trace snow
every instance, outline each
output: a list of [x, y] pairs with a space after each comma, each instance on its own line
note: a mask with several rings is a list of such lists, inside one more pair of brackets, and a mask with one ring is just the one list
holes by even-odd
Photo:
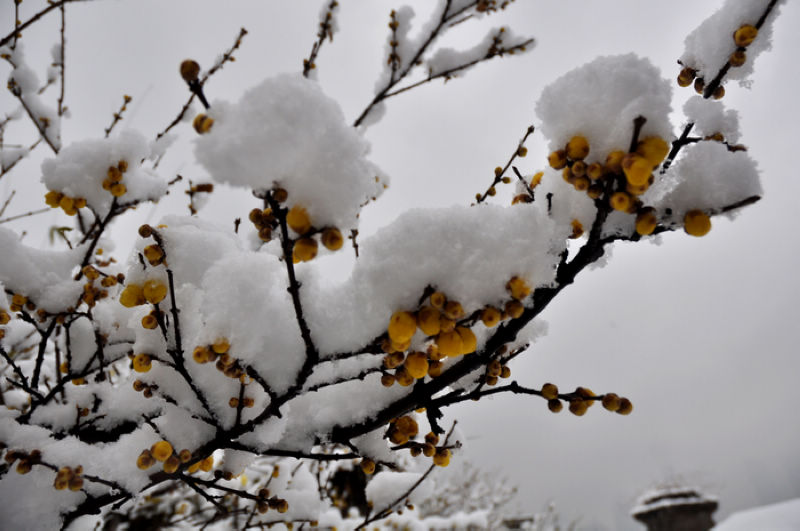
[[380, 195], [388, 182], [375, 165], [366, 159], [370, 146], [345, 120], [339, 105], [324, 94], [317, 83], [298, 74], [283, 74], [266, 80], [245, 92], [238, 103], [213, 102], [209, 114], [215, 121], [211, 131], [195, 140], [195, 155], [215, 181], [257, 190], [281, 187], [288, 191], [288, 205], [301, 205], [307, 209], [314, 227], [334, 226], [345, 232], [357, 226], [357, 216], [363, 203]]
[[82, 290], [81, 284], [72, 280], [71, 273], [81, 262], [86, 249], [82, 245], [72, 250], [58, 251], [41, 250], [22, 244], [17, 234], [6, 228], [0, 226], [0, 247], [3, 251], [0, 255], [0, 280], [7, 290], [24, 295], [38, 307], [53, 313], [65, 310], [70, 306], [74, 306]]
[[732, 109], [725, 109], [724, 102], [705, 99], [698, 95], [691, 98], [685, 103], [683, 110], [688, 120], [695, 124], [692, 131], [695, 135], [706, 136], [721, 133], [727, 142], [733, 144], [739, 141], [740, 135], [738, 113]]
[[158, 201], [167, 191], [166, 181], [149, 169], [142, 165], [142, 161], [151, 156], [150, 144], [142, 134], [130, 129], [126, 129], [111, 137], [74, 142], [61, 150], [55, 158], [48, 158], [42, 164], [42, 179], [48, 190], [60, 192], [71, 198], [85, 198], [88, 206], [101, 218], [107, 215], [115, 198], [109, 191], [103, 188], [103, 181], [107, 179], [109, 168], [118, 166], [119, 161], [125, 161], [128, 165], [126, 171], [122, 173], [122, 182], [128, 190], [122, 196], [116, 199], [118, 204], [133, 204], [144, 201]]
[[734, 513], [713, 528], [716, 531], [747, 531], [758, 529], [773, 531], [793, 531], [800, 528], [800, 499], [793, 499], [782, 502], [740, 511]]
[[598, 57], [591, 62], [567, 72], [545, 88], [536, 106], [536, 113], [539, 118], [538, 130], [548, 139], [551, 151], [562, 149], [573, 136], [581, 135], [587, 138], [591, 150], [585, 162], [605, 161], [606, 154], [614, 150], [627, 151], [630, 145], [634, 119], [640, 115], [648, 119], [641, 130], [640, 137], [658, 136], [668, 141], [672, 138], [672, 127], [668, 118], [671, 111], [672, 85], [650, 61], [632, 54]]

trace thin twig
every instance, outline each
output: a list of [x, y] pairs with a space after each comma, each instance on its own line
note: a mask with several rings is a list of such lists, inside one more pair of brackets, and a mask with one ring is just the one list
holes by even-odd
[[316, 68], [315, 60], [326, 39], [333, 40], [333, 32], [332, 23], [334, 15], [334, 11], [339, 4], [337, 0], [332, 0], [329, 4], [323, 20], [319, 22], [319, 30], [317, 34], [317, 39], [313, 44], [309, 57], [303, 60], [303, 77], [309, 77], [311, 70]]
[[[530, 125], [527, 129], [526, 132], [522, 138], [518, 143], [516, 148], [505, 165], [501, 169], [499, 173], [496, 172], [493, 181], [484, 193], [476, 198], [478, 204], [479, 204], [486, 200], [490, 195], [494, 195], [492, 192], [495, 186], [501, 182], [506, 172], [520, 154], [528, 137], [534, 132], [534, 126]], [[520, 180], [524, 182], [524, 178]]]

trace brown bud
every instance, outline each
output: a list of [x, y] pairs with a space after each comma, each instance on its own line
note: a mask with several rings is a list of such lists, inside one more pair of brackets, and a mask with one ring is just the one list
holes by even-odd
[[180, 75], [187, 83], [191, 82], [196, 81], [199, 75], [200, 70], [200, 66], [196, 61], [189, 59], [183, 61], [180, 65]]

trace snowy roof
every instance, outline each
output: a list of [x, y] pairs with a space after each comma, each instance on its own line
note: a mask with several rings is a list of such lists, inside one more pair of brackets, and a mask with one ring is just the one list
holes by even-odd
[[649, 490], [640, 496], [630, 514], [635, 517], [666, 508], [680, 506], [713, 504], [715, 508], [717, 504], [717, 498], [709, 496], [703, 495], [698, 488], [681, 486], [679, 487], [667, 487]]
[[741, 531], [757, 529], [767, 529], [771, 531], [790, 531], [800, 529], [800, 498], [754, 508], [734, 513], [713, 529], [717, 531]]

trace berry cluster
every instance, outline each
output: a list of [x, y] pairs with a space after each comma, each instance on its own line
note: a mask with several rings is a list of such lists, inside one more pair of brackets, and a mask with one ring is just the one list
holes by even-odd
[[128, 163], [124, 160], [120, 160], [116, 166], [109, 166], [107, 173], [107, 177], [103, 180], [102, 185], [103, 189], [109, 191], [113, 197], [122, 197], [127, 191], [126, 185], [122, 182], [123, 178], [123, 174], [128, 170]]
[[[160, 440], [153, 444], [150, 449], [143, 450], [137, 458], [137, 467], [142, 470], [146, 470], [151, 467], [157, 462], [163, 463], [162, 467], [165, 473], [172, 474], [177, 472], [181, 465], [189, 463], [192, 459], [192, 454], [190, 450], [186, 449], [182, 449], [176, 455], [172, 446], [168, 441]], [[212, 470], [214, 463], [213, 456], [209, 456], [204, 459], [197, 461], [186, 468], [187, 473], [192, 474], [200, 470], [207, 472]]]
[[[551, 167], [562, 172], [563, 179], [572, 185], [578, 191], [584, 192], [595, 201], [605, 201], [615, 211], [636, 215], [635, 230], [638, 235], [643, 236], [653, 234], [658, 226], [658, 219], [656, 211], [653, 207], [645, 206], [639, 197], [645, 193], [654, 182], [654, 171], [662, 164], [671, 149], [669, 143], [660, 137], [652, 136], [639, 140], [634, 150], [627, 153], [621, 150], [614, 150], [607, 154], [604, 163], [597, 161], [587, 164], [586, 159], [591, 151], [588, 141], [584, 136], [577, 135], [572, 137], [565, 148], [552, 152], [547, 159]], [[700, 210], [689, 210], [684, 217], [684, 228], [687, 233], [694, 236], [704, 236], [711, 228], [709, 215]], [[580, 237], [583, 233], [583, 228], [579, 221], [573, 220], [573, 237]]]
[[68, 467], [65, 466], [59, 469], [54, 480], [53, 486], [57, 490], [63, 490], [68, 489], [72, 491], [79, 491], [83, 486], [84, 481], [82, 476], [83, 472], [82, 466], [78, 466], [74, 468]]
[[[124, 275], [120, 274], [116, 276], [109, 275], [105, 275], [99, 271], [92, 265], [87, 265], [82, 268], [82, 272], [88, 281], [84, 285], [81, 300], [90, 307], [94, 307], [96, 301], [108, 297], [109, 293], [107, 289], [114, 286], [124, 279]], [[96, 280], [100, 280], [100, 288], [96, 284]]]
[[53, 208], [61, 208], [65, 214], [72, 216], [76, 215], [79, 209], [86, 207], [86, 199], [81, 197], [70, 197], [58, 191], [50, 191], [45, 194], [45, 201], [47, 205]]
[[[451, 453], [450, 449], [444, 446], [439, 446], [439, 436], [433, 432], [429, 432], [424, 438], [424, 442], [413, 440], [419, 433], [419, 426], [413, 417], [406, 415], [391, 421], [385, 435], [393, 444], [408, 447], [413, 458], [422, 455], [432, 458], [434, 465], [445, 467], [449, 464]], [[375, 463], [365, 458], [361, 465], [364, 472], [370, 474], [374, 471]]]
[[[442, 373], [444, 359], [473, 353], [477, 348], [477, 338], [470, 328], [479, 318], [488, 329], [495, 326], [502, 320], [521, 317], [525, 309], [522, 302], [532, 291], [527, 282], [517, 275], [508, 281], [506, 288], [511, 296], [502, 310], [489, 305], [468, 317], [459, 301], [449, 300], [443, 292], [435, 291], [428, 296], [428, 304], [424, 304], [415, 312], [400, 310], [391, 316], [387, 329], [387, 337], [382, 342], [382, 348], [386, 354], [384, 358], [384, 369], [395, 373], [384, 372], [381, 380], [383, 385], [389, 387], [396, 382], [405, 387], [426, 376], [437, 377]], [[413, 351], [406, 354], [418, 328], [431, 341], [424, 351]]]
[[[736, 47], [729, 57], [727, 62], [730, 66], [735, 68], [743, 66], [746, 62], [747, 58], [746, 50], [754, 41], [758, 35], [758, 28], [750, 24], [744, 24], [733, 32], [732, 39]], [[684, 67], [678, 75], [677, 80], [678, 85], [682, 87], [687, 87], [693, 84], [697, 93], [705, 96], [706, 83], [704, 79], [700, 77], [696, 77], [697, 71], [690, 67]], [[720, 99], [725, 95], [725, 90], [723, 86], [719, 84], [715, 89], [712, 95], [715, 99]]]
[[562, 400], [568, 401], [569, 407], [569, 411], [577, 416], [583, 416], [594, 403], [599, 400], [606, 410], [617, 413], [621, 415], [629, 415], [633, 410], [633, 404], [629, 399], [620, 397], [614, 393], [606, 393], [605, 395], [599, 396], [589, 389], [585, 387], [577, 387], [574, 392], [566, 394], [560, 394], [557, 385], [550, 383], [545, 383], [538, 394], [548, 401], [548, 407], [551, 412], [556, 413], [560, 412], [563, 408]]
[[40, 450], [34, 449], [33, 451], [27, 452], [20, 450], [8, 450], [5, 455], [4, 460], [10, 466], [12, 465], [18, 460], [16, 468], [17, 473], [22, 474], [28, 474], [32, 469], [33, 465], [40, 463], [42, 455]]
[[[235, 379], [239, 379], [243, 384], [247, 381], [246, 371], [239, 361], [230, 354], [230, 343], [227, 338], [221, 337], [215, 340], [211, 345], [201, 345], [194, 348], [192, 355], [194, 361], [199, 364], [203, 364], [211, 362], [215, 362], [215, 367], [226, 376]], [[243, 402], [244, 407], [253, 407], [252, 398], [247, 398]], [[233, 397], [230, 403], [231, 407], [238, 407], [238, 397], [234, 406]]]

